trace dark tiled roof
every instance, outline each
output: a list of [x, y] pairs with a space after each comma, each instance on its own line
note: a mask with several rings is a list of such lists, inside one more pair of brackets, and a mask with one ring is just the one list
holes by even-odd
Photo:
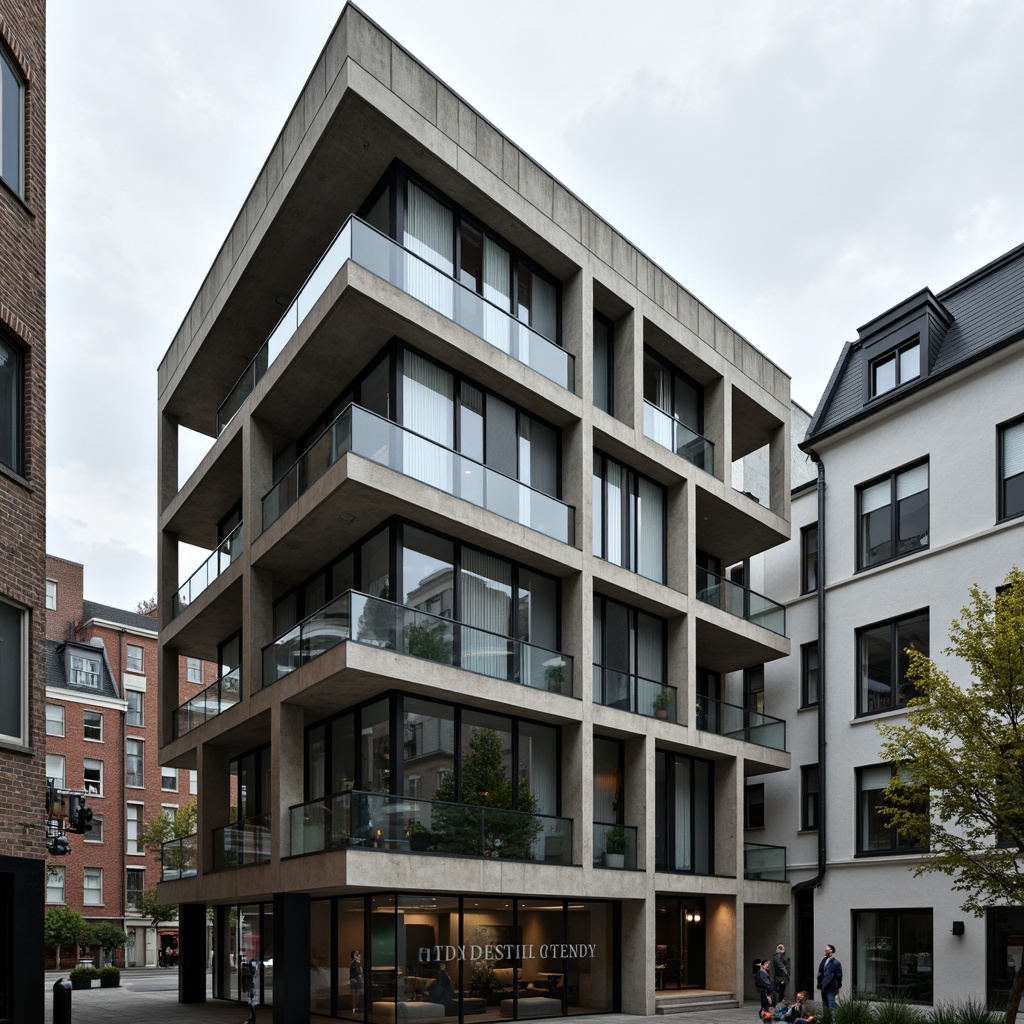
[[845, 345], [811, 422], [805, 442], [809, 446], [820, 436], [834, 431], [854, 420], [899, 401], [1002, 345], [1024, 337], [1024, 248], [1023, 244], [935, 296], [953, 319], [944, 336], [934, 341], [929, 372], [913, 385], [899, 389], [888, 399], [877, 399], [866, 408], [864, 394], [865, 354], [860, 341]]
[[[107, 697], [117, 698], [121, 696], [115, 682], [105, 650], [91, 645], [68, 641], [46, 640], [46, 651], [47, 685], [71, 690], [79, 693]], [[100, 684], [98, 688], [71, 682], [67, 678], [66, 648], [79, 649], [100, 656], [101, 663]]]
[[159, 630], [156, 618], [86, 600], [83, 604], [83, 617], [86, 622], [92, 619], [100, 619], [136, 629], [147, 630], [155, 633]]

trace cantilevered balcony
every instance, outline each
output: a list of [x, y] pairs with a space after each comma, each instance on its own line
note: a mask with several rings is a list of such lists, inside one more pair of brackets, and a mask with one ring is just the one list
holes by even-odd
[[241, 698], [241, 667], [237, 666], [176, 709], [174, 715], [174, 727], [175, 739], [182, 736], [237, 704]]
[[649, 402], [644, 401], [644, 435], [710, 474], [714, 474], [714, 444], [693, 430]]
[[263, 530], [267, 529], [321, 476], [342, 457], [351, 453], [367, 459], [567, 544], [575, 544], [575, 509], [555, 498], [504, 475], [356, 405], [349, 405], [309, 447], [263, 498]]
[[767, 629], [781, 636], [786, 636], [785, 607], [768, 598], [706, 569], [697, 567], [697, 597], [701, 601]]
[[169, 840], [161, 844], [161, 881], [167, 881], [196, 876], [198, 872], [197, 845], [198, 836], [194, 834], [189, 836]]
[[637, 827], [599, 822], [593, 822], [593, 861], [595, 866], [624, 870], [637, 870]]
[[750, 880], [787, 881], [786, 863], [787, 847], [752, 843], [744, 843], [744, 878]]
[[677, 693], [676, 688], [638, 676], [595, 664], [593, 668], [593, 698], [595, 703], [651, 717], [677, 722]]
[[347, 260], [351, 260], [470, 331], [478, 337], [571, 392], [574, 388], [574, 356], [498, 307], [355, 216], [344, 224], [266, 341], [217, 410], [218, 434], [225, 428]]
[[735, 705], [711, 698], [700, 696], [697, 701], [697, 729], [783, 751], [786, 749], [786, 724], [784, 720], [778, 719]]
[[351, 641], [455, 667], [494, 678], [506, 680], [537, 689], [572, 694], [573, 660], [571, 656], [378, 598], [350, 590], [284, 633], [263, 650], [263, 686], [270, 685], [342, 642]]
[[417, 853], [432, 853], [571, 865], [572, 819], [520, 811], [350, 790], [291, 807], [291, 852], [293, 856], [346, 848], [355, 848]]
[[267, 813], [231, 823], [213, 830], [213, 862], [214, 870], [228, 870], [257, 864], [268, 863], [271, 858], [271, 815]]
[[243, 551], [243, 524], [239, 523], [226, 538], [180, 588], [173, 598], [173, 615], [177, 616], [217, 579], [236, 559]]

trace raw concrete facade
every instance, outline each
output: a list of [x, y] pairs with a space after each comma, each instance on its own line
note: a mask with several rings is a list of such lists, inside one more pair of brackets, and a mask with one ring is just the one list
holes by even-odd
[[[554, 1016], [597, 1009], [652, 1013], [659, 989], [741, 992], [748, 971], [739, 941], [749, 906], [784, 930], [790, 891], [772, 851], [745, 851], [740, 818], [745, 779], [789, 768], [783, 723], [747, 713], [722, 686], [726, 675], [789, 653], [779, 608], [725, 579], [722, 571], [789, 537], [789, 378], [560, 184], [353, 6], [347, 6], [159, 369], [161, 763], [199, 770], [199, 829], [194, 846], [165, 855], [161, 900], [182, 903], [181, 999], [204, 998], [206, 908], [214, 908], [214, 994], [233, 999], [248, 982], [245, 960], [274, 959], [258, 980], [277, 1020], [306, 1020], [309, 1011], [362, 1019]], [[517, 831], [491, 835], [484, 810], [496, 793], [470, 787], [470, 762], [497, 735]], [[225, 677], [199, 708], [176, 687], [181, 655], [219, 663]], [[732, 463], [764, 447], [769, 453], [768, 487], [761, 503], [733, 488]], [[179, 485], [178, 437], [183, 426], [212, 438], [202, 463]], [[450, 960], [455, 996], [423, 996], [442, 959]], [[483, 814], [485, 838], [453, 838], [457, 814]], [[182, 542], [213, 552], [195, 576], [178, 562]], [[365, 949], [366, 993], [352, 985], [351, 948]], [[374, 916], [386, 912], [402, 922], [383, 940]], [[502, 975], [485, 986], [473, 975], [482, 959]], [[349, 940], [342, 921], [351, 910], [361, 922]]]

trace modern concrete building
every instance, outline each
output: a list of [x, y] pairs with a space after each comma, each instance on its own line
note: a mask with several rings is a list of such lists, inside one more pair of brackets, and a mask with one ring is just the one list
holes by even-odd
[[[899, 720], [912, 693], [904, 679], [908, 646], [938, 657], [973, 582], [992, 593], [1024, 551], [1024, 250], [1021, 246], [936, 295], [927, 287], [861, 327], [856, 341], [845, 346], [801, 446], [817, 461], [820, 479], [793, 491], [793, 539], [765, 555], [763, 585], [786, 604], [792, 656], [765, 666], [765, 689], [786, 699], [778, 712], [788, 719], [794, 760], [791, 771], [752, 782], [769, 813], [749, 838], [788, 845], [790, 874], [796, 884], [794, 924], [798, 984], [811, 985], [822, 946], [831, 941], [845, 966], [846, 987], [871, 996], [899, 995], [928, 1004], [973, 996], [997, 1006], [1005, 997], [1024, 942], [1024, 912], [1018, 907], [994, 910], [983, 920], [965, 914], [942, 876], [912, 877], [911, 870], [923, 855], [882, 824], [877, 808], [892, 768], [880, 762], [877, 722]], [[943, 666], [956, 678], [968, 679], [969, 667], [954, 661]]]
[[[748, 978], [747, 957], [788, 926], [785, 850], [745, 846], [740, 820], [745, 781], [789, 768], [784, 722], [750, 710], [734, 674], [788, 654], [782, 608], [728, 579], [726, 570], [789, 537], [789, 378], [357, 10], [346, 6], [159, 370], [161, 763], [199, 771], [199, 834], [165, 853], [161, 899], [181, 903], [180, 999], [204, 999], [206, 912], [214, 913], [213, 995], [237, 999], [253, 957], [268, 963], [257, 979], [276, 1021], [307, 1021], [309, 1013], [379, 1021], [535, 1017], [618, 1010], [644, 1014], [691, 991], [737, 996]], [[215, 661], [238, 699], [222, 703], [216, 683], [198, 708], [176, 689], [179, 656]], [[733, 488], [733, 463], [764, 448], [767, 484], [757, 498]], [[196, 470], [179, 484], [178, 447], [183, 428], [208, 435], [212, 445]], [[212, 552], [194, 576], [178, 571], [182, 543]]]
[[45, 4], [40, 0], [0, 0], [0, 545], [0, 741], [0, 959], [0, 1021], [43, 1019], [43, 908], [46, 846], [44, 582], [46, 474], [45, 421], [45, 234], [46, 230], [45, 147]]

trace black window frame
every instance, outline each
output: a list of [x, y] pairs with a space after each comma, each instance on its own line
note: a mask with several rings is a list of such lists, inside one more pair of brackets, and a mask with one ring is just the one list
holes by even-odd
[[748, 783], [744, 790], [744, 829], [760, 829], [765, 827], [765, 788], [764, 783]]
[[820, 818], [820, 776], [818, 763], [802, 765], [800, 769], [800, 831], [818, 831]]
[[[905, 649], [899, 641], [899, 627], [915, 619], [924, 617], [927, 630], [926, 649], [919, 651], [926, 656], [930, 656], [930, 607], [926, 606], [903, 615], [858, 627], [855, 634], [856, 652], [855, 717], [866, 717], [896, 711], [906, 707], [909, 700], [919, 694], [908, 685], [900, 664], [901, 658], [906, 658]], [[864, 635], [888, 626], [890, 634], [890, 704], [880, 707], [867, 708], [862, 706], [863, 696], [861, 681], [864, 668]]]
[[11, 379], [12, 387], [5, 392], [0, 390], [0, 395], [4, 400], [4, 407], [0, 412], [0, 420], [10, 422], [12, 435], [10, 452], [0, 451], [0, 464], [19, 476], [25, 476], [25, 385], [26, 353], [24, 348], [6, 332], [0, 331], [0, 365], [11, 359], [13, 366]]
[[[1024, 429], [1024, 415], [997, 425], [997, 522], [1018, 518], [1024, 514], [1024, 472], [1014, 474], [1011, 478], [1006, 478], [1005, 459], [1005, 439], [1007, 431], [1016, 428]], [[1008, 510], [1008, 491], [1007, 486], [1008, 480], [1021, 481], [1022, 493], [1019, 499], [1019, 506]]]
[[[870, 399], [874, 399], [891, 393], [914, 380], [918, 380], [923, 376], [922, 367], [922, 358], [925, 352], [920, 335], [915, 336], [871, 359], [868, 368], [868, 382]], [[895, 362], [894, 384], [890, 387], [881, 390], [877, 389], [875, 376], [877, 368], [891, 359]], [[918, 372], [913, 376], [903, 380], [901, 373], [902, 354], [914, 348], [918, 348]]]
[[[614, 373], [615, 357], [615, 325], [612, 319], [593, 309], [593, 332], [592, 336], [593, 358], [593, 380], [591, 397], [594, 407], [600, 409], [610, 415], [615, 416], [614, 385], [615, 377]], [[608, 402], [604, 405], [598, 403], [596, 396], [596, 385], [598, 377], [598, 361], [597, 332], [596, 327], [599, 322], [607, 333], [607, 344], [604, 371], [602, 379]]]
[[[930, 546], [930, 493], [931, 485], [930, 458], [926, 456], [858, 485], [856, 495], [856, 519], [855, 530], [857, 549], [857, 571], [863, 571], [914, 554], [928, 550]], [[923, 532], [917, 535], [919, 540], [923, 536], [929, 539], [906, 550], [901, 550], [900, 529], [901, 517], [898, 497], [898, 478], [925, 465], [928, 475], [928, 485], [923, 491], [914, 492], [910, 497], [922, 493], [926, 494], [925, 511], [925, 523]], [[890, 496], [888, 504], [879, 508], [889, 508], [889, 539], [890, 553], [887, 557], [866, 561], [864, 546], [864, 517], [870, 514], [862, 511], [864, 494], [869, 489], [885, 481], [889, 481]]]
[[[878, 789], [865, 790], [862, 783], [865, 773], [884, 768], [888, 769], [890, 778], [900, 770], [895, 765], [883, 763], [855, 767], [855, 782], [856, 844], [854, 855], [858, 858], [865, 858], [900, 855], [911, 855], [927, 853], [929, 849], [927, 845], [923, 846], [914, 845], [902, 838], [901, 834], [897, 829], [882, 827], [882, 831], [877, 834], [888, 836], [890, 842], [885, 847], [867, 848], [867, 837], [865, 833], [865, 824], [868, 809], [865, 805], [868, 794], [884, 792]], [[876, 810], [885, 804], [884, 798], [877, 800]]]
[[[820, 700], [820, 655], [818, 639], [801, 645], [801, 655], [800, 669], [801, 679], [801, 708], [816, 707]], [[815, 673], [813, 699], [812, 698], [810, 682], [810, 657], [812, 653], [819, 659], [814, 667]]]
[[[90, 742], [103, 742], [103, 713], [91, 709], [85, 709], [83, 712], [83, 740]], [[95, 716], [98, 720], [98, 725], [94, 723], [91, 727], [89, 721], [89, 716]], [[90, 729], [94, 730], [95, 734], [90, 734]]]
[[[818, 588], [818, 522], [805, 526], [801, 531], [800, 566], [801, 577], [800, 582], [801, 594], [815, 593]], [[810, 543], [813, 536], [813, 551]], [[813, 583], [811, 579], [813, 574]]]
[[[662, 772], [665, 782], [664, 790], [657, 789], [655, 804], [655, 850], [656, 870], [677, 874], [707, 876], [715, 875], [716, 844], [715, 839], [715, 804], [716, 782], [713, 762], [673, 751], [655, 748], [656, 772]], [[678, 809], [675, 788], [675, 767], [681, 761], [689, 766], [690, 814], [690, 847], [687, 852], [693, 867], [689, 869], [673, 867], [679, 857], [676, 847], [676, 817]], [[696, 810], [698, 803], [698, 764], [706, 772], [707, 792], [703, 795], [707, 801], [708, 815], [699, 820]], [[707, 871], [698, 870], [697, 865], [706, 857]], [[707, 844], [703, 848], [699, 845], [702, 840]]]

